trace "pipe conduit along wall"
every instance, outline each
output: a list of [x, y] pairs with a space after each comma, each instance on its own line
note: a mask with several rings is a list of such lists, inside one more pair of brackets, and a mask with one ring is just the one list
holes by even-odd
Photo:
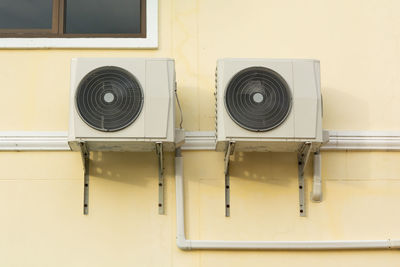
[[[215, 150], [215, 136], [214, 132], [186, 132], [186, 136], [185, 143], [181, 149], [177, 149], [175, 157], [176, 201], [176, 228], [177, 232], [176, 241], [178, 247], [183, 250], [347, 250], [388, 249], [400, 249], [400, 239], [367, 240], [341, 240], [319, 241], [234, 241], [212, 240], [194, 240], [186, 239], [185, 230], [184, 197], [184, 161], [180, 150]], [[400, 132], [355, 131], [329, 131], [329, 142], [321, 147], [321, 151], [400, 151]], [[0, 132], [0, 151], [69, 151], [66, 132]], [[320, 164], [315, 164], [314, 167], [314, 184], [316, 187], [313, 191], [312, 200], [320, 199], [322, 192], [318, 191], [320, 181], [320, 169], [315, 169]], [[319, 161], [319, 155], [313, 159]]]
[[176, 199], [176, 224], [177, 230], [176, 242], [178, 247], [183, 250], [353, 250], [376, 249], [400, 249], [400, 240], [396, 239], [376, 240], [343, 240], [321, 241], [234, 241], [212, 240], [192, 240], [186, 239], [185, 231], [184, 198], [184, 178], [183, 174], [184, 160], [181, 154], [181, 150], [177, 148], [175, 158]]
[[[341, 151], [345, 150], [358, 151], [400, 151], [400, 132], [388, 131], [328, 131], [329, 135], [329, 141], [321, 147], [321, 151]], [[67, 140], [68, 132], [54, 132], [12, 131], [0, 132], [0, 151], [70, 151]], [[192, 132], [186, 132], [185, 143], [182, 147], [182, 150], [198, 150], [215, 151], [215, 132], [211, 131], [194, 131]]]

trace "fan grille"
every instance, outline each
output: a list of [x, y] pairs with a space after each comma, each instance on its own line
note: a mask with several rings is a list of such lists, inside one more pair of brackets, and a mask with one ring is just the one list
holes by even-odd
[[264, 67], [250, 67], [241, 71], [234, 76], [229, 83], [225, 93], [225, 104], [229, 115], [237, 124], [246, 129], [253, 131], [267, 131], [277, 127], [284, 122], [290, 112], [292, 101], [291, 93], [288, 84], [279, 74], [272, 70]]
[[136, 78], [129, 72], [121, 68], [113, 66], [104, 66], [96, 69], [87, 74], [81, 81], [77, 89], [75, 99], [78, 112], [83, 121], [93, 128], [102, 131], [107, 132], [118, 131], [128, 126], [134, 122], [141, 112], [143, 105], [143, 92]]

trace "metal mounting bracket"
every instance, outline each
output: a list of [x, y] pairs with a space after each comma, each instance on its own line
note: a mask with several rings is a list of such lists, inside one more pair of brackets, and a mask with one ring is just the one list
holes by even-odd
[[83, 214], [86, 215], [88, 214], [89, 194], [89, 151], [85, 142], [81, 142], [80, 145], [80, 149], [83, 166], [84, 172], [84, 197]]
[[298, 153], [297, 157], [298, 161], [298, 172], [299, 194], [299, 210], [301, 218], [306, 216], [305, 197], [305, 192], [304, 171], [308, 161], [311, 150], [312, 145], [311, 142], [305, 142], [299, 150]]
[[224, 164], [225, 164], [224, 168], [225, 180], [225, 216], [228, 217], [230, 216], [230, 176], [229, 172], [230, 156], [233, 155], [235, 146], [235, 142], [229, 142], [227, 146], [227, 148], [225, 152]]
[[164, 177], [163, 150], [163, 145], [161, 142], [157, 142], [156, 145], [156, 151], [158, 159], [158, 176], [159, 174], [158, 188], [159, 192], [158, 209], [159, 214], [162, 215], [164, 214]]

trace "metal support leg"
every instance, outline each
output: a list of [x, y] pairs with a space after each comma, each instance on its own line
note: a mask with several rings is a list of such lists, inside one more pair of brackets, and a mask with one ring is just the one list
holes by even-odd
[[225, 177], [225, 216], [228, 217], [230, 216], [230, 176], [229, 172], [230, 154], [231, 156], [234, 152], [235, 142], [229, 142], [227, 149], [226, 148], [224, 163], [225, 161], [225, 171], [224, 169]]
[[227, 173], [225, 173], [225, 215], [226, 217], [230, 217], [230, 182], [229, 169]]
[[81, 144], [80, 142], [81, 154], [84, 171], [84, 197], [83, 214], [86, 215], [88, 214], [89, 194], [89, 153], [86, 143], [82, 142]]
[[299, 210], [301, 218], [306, 216], [305, 196], [305, 192], [304, 171], [309, 158], [310, 153], [311, 149], [311, 143], [306, 141], [300, 149], [298, 153], [298, 171], [299, 193]]
[[159, 180], [158, 185], [159, 191], [158, 210], [160, 215], [163, 215], [164, 213], [164, 175], [163, 156], [163, 144], [161, 143], [156, 143], [156, 151], [158, 158], [158, 168]]

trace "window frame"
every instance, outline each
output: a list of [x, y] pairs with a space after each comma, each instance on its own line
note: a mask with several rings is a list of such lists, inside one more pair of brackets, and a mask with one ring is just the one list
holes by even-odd
[[0, 28], [0, 38], [5, 37], [17, 37], [26, 36], [30, 37], [37, 36], [39, 37], [44, 36], [52, 36], [57, 35], [60, 29], [59, 24], [59, 7], [60, 1], [64, 2], [64, 0], [57, 0], [52, 0], [52, 27], [47, 29], [33, 29], [35, 28], [25, 29], [22, 28], [18, 29], [4, 29]]
[[[90, 48], [158, 48], [158, 0], [142, 0], [142, 11], [145, 9], [141, 16], [141, 33], [135, 34], [57, 34], [63, 29], [64, 15], [64, 0], [53, 0], [53, 14], [52, 29], [28, 29], [30, 30], [20, 29], [17, 30], [13, 29], [0, 31], [0, 48]], [[58, 12], [54, 12], [57, 8]]]

